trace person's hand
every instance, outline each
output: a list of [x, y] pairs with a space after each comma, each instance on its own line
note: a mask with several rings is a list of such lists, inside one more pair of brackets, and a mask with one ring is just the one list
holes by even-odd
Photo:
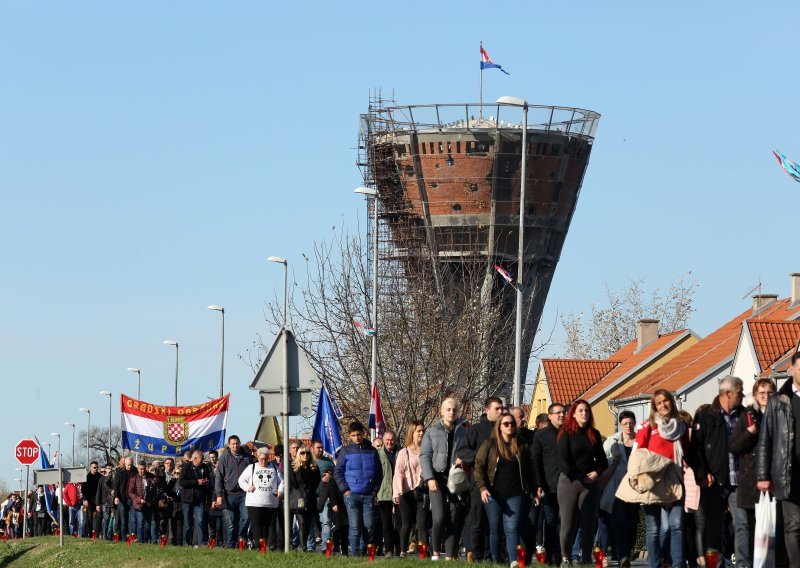
[[99, 512], [101, 511], [101, 506], [97, 505], [99, 506], [96, 506], [96, 511]]
[[216, 499], [216, 503], [219, 508], [222, 504], [223, 500], [221, 496], [218, 496]]
[[491, 495], [488, 489], [482, 489], [480, 494], [482, 502], [485, 504], [488, 504], [490, 500], [491, 496]]
[[709, 473], [707, 476], [706, 483], [707, 483], [706, 487], [710, 487], [713, 486], [714, 482], [714, 478], [713, 474]]
[[89, 507], [89, 502], [88, 500], [84, 500], [83, 503], [84, 507]]
[[115, 505], [119, 505], [120, 501], [118, 497], [115, 497], [114, 499], [114, 503]]
[[541, 498], [543, 497], [545, 493], [542, 487], [537, 487], [536, 493], [539, 498]]
[[256, 489], [254, 485], [249, 485], [247, 491], [250, 492], [255, 492]]
[[586, 475], [585, 482], [587, 484], [592, 484], [596, 482], [599, 476], [597, 472], [595, 471], [591, 471]]
[[398, 497], [393, 497], [392, 501], [395, 505], [399, 505], [400, 503], [400, 498]]
[[338, 505], [334, 505], [333, 504], [332, 509], [334, 512], [338, 512], [339, 508], [338, 510]]
[[747, 428], [747, 431], [751, 433], [752, 434], [756, 434], [758, 430], [757, 424], [753, 423], [755, 424], [753, 424]]
[[434, 492], [439, 492], [439, 487], [437, 482], [435, 479], [431, 479], [426, 483], [428, 483], [428, 487], [429, 491]]
[[321, 481], [324, 483], [328, 483], [331, 480], [332, 476], [332, 475], [329, 471], [322, 475]]
[[457, 457], [454, 464], [455, 466], [459, 466], [463, 463], [461, 459], [462, 458]]
[[351, 493], [351, 489], [350, 491], [349, 489], [344, 492], [344, 496], [346, 496], [350, 494]]
[[765, 481], [758, 481], [757, 484], [757, 489], [761, 492], [773, 492], [773, 486], [772, 482], [768, 480], [763, 480]]

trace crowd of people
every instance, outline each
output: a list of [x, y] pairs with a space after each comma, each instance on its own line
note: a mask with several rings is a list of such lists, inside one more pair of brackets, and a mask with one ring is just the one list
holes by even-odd
[[[402, 443], [391, 430], [371, 442], [361, 422], [349, 423], [347, 441], [334, 460], [324, 453], [322, 441], [290, 442], [291, 463], [284, 467], [281, 446], [253, 448], [231, 435], [221, 453], [195, 451], [180, 458], [137, 462], [129, 455], [115, 465], [91, 463], [86, 482], [55, 489], [68, 533], [110, 540], [132, 534], [141, 543], [199, 546], [282, 548], [285, 533], [281, 505], [288, 498], [291, 512], [290, 536], [293, 549], [352, 555], [374, 553], [388, 557], [423, 554], [435, 560], [471, 559], [516, 565], [521, 553], [529, 563], [534, 552], [554, 566], [593, 565], [598, 550], [624, 567], [631, 565], [641, 511], [645, 519], [645, 542], [650, 567], [705, 566], [708, 552], [741, 568], [752, 567], [756, 504], [762, 491], [771, 493], [780, 503], [775, 551], [776, 566], [789, 566], [789, 559], [800, 559], [800, 354], [794, 355], [790, 368], [791, 378], [777, 393], [772, 379], [755, 380], [752, 405], [743, 408], [743, 381], [730, 375], [720, 379], [718, 396], [692, 414], [681, 411], [671, 392], [659, 389], [651, 398], [649, 416], [638, 426], [632, 412], [619, 413], [617, 433], [604, 440], [595, 426], [590, 404], [584, 400], [551, 404], [529, 430], [523, 409], [505, 407], [497, 396], [486, 399], [481, 417], [471, 424], [460, 416], [460, 402], [448, 397], [430, 427], [415, 419], [407, 426]], [[25, 515], [31, 537], [53, 531], [42, 486], [23, 498], [13, 494], [1, 513], [7, 535], [21, 536]]]

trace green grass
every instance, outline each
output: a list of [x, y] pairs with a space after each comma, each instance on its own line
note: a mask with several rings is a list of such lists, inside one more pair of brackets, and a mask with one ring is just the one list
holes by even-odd
[[[164, 550], [158, 546], [147, 544], [134, 544], [130, 547], [125, 543], [66, 538], [63, 549], [58, 547], [58, 537], [42, 537], [0, 542], [0, 566], [38, 567], [97, 566], [118, 568], [130, 566], [145, 566], [149, 568], [184, 567], [219, 567], [225, 565], [248, 566], [273, 566], [335, 568], [359, 565], [364, 568], [369, 564], [366, 559], [337, 557], [326, 559], [323, 554], [267, 552], [265, 556], [256, 551], [245, 551], [218, 549], [211, 550], [207, 547], [199, 549], [167, 546]], [[391, 568], [411, 568], [414, 564], [419, 568], [419, 560], [395, 559], [391, 561]], [[378, 558], [377, 562], [387, 562]]]

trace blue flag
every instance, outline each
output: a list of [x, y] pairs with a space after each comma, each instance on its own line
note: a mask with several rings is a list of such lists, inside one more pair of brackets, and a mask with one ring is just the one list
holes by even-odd
[[[57, 521], [57, 517], [58, 511], [53, 508], [52, 503], [54, 498], [55, 486], [46, 484], [42, 487], [44, 488], [46, 508], [52, 518]], [[37, 440], [39, 439], [34, 435], [34, 440], [39, 447], [40, 453], [39, 464], [38, 462], [39, 469], [50, 469], [54, 467], [50, 462], [42, 444]]]
[[337, 452], [342, 446], [342, 442], [339, 424], [326, 388], [324, 383], [319, 394], [318, 406], [312, 436], [312, 440], [318, 440], [322, 441], [324, 454], [334, 460]]
[[481, 45], [480, 49], [480, 53], [481, 57], [480, 60], [480, 69], [496, 68], [498, 69], [507, 75], [511, 75], [506, 71], [498, 64], [492, 61], [488, 54]]

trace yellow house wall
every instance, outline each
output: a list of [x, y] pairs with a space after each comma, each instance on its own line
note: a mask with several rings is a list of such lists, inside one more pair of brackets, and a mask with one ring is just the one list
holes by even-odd
[[535, 429], [535, 417], [542, 412], [546, 412], [550, 402], [550, 398], [543, 367], [540, 363], [538, 370], [528, 418], [528, 428]]
[[615, 398], [617, 394], [646, 375], [660, 368], [682, 352], [697, 343], [698, 339], [694, 336], [689, 336], [671, 350], [652, 360], [637, 372], [629, 376], [623, 381], [616, 384], [601, 397], [591, 404], [595, 423], [602, 436], [607, 437], [615, 433], [616, 427], [614, 414], [609, 410], [608, 401]]

